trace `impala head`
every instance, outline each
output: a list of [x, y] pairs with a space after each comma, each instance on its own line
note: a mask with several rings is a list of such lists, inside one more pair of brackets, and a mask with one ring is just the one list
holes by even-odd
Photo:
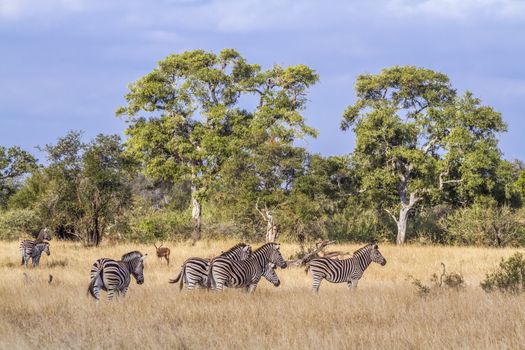
[[279, 267], [283, 269], [287, 267], [287, 263], [286, 262], [282, 256], [279, 249], [280, 249], [280, 245], [277, 243], [271, 243], [273, 249], [272, 250], [270, 254], [270, 258], [269, 261]]
[[132, 274], [135, 278], [138, 284], [140, 285], [144, 283], [144, 276], [143, 272], [144, 268], [144, 260], [146, 259], [147, 255], [148, 254], [145, 254], [141, 257], [136, 257], [131, 260], [132, 271], [131, 272]]
[[386, 260], [380, 252], [378, 246], [375, 242], [371, 244], [370, 257], [372, 261], [377, 263], [383, 266], [386, 265]]
[[269, 262], [271, 263], [268, 263], [263, 274], [263, 278], [264, 277], [277, 288], [280, 284], [280, 281], [275, 271], [276, 265], [276, 264]]

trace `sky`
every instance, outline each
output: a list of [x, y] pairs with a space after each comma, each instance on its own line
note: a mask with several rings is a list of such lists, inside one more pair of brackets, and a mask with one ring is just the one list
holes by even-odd
[[501, 112], [509, 130], [500, 136], [500, 146], [506, 159], [525, 159], [525, 119], [522, 114], [525, 95], [525, 0], [365, 0], [361, 1], [261, 0], [0, 0], [0, 146], [18, 145], [42, 158], [35, 147], [51, 144], [70, 130], [83, 130], [86, 141], [101, 133], [124, 133], [125, 121], [115, 117], [115, 110], [124, 103], [127, 85], [154, 69], [158, 61], [170, 54], [196, 49], [217, 52], [224, 48], [234, 48], [250, 62], [268, 68], [275, 64], [283, 65], [306, 64], [320, 74], [320, 81], [311, 89], [305, 114], [308, 124], [319, 130], [319, 136], [304, 143], [310, 151], [327, 155], [338, 155], [351, 152], [354, 145], [354, 133], [339, 129], [343, 110], [355, 100], [354, 84], [357, 76], [364, 73], [374, 74], [392, 65], [415, 65], [446, 73], [459, 93], [469, 89], [486, 104]]

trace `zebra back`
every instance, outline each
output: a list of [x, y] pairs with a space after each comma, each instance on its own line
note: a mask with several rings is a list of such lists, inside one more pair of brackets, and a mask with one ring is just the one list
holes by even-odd
[[[213, 289], [222, 290], [222, 286], [238, 287], [249, 286], [254, 289], [260, 279], [266, 273], [268, 264], [271, 263], [283, 268], [287, 266], [279, 250], [279, 244], [275, 243], [267, 243], [262, 246], [253, 252], [249, 259], [241, 261], [236, 261], [223, 257], [218, 257], [210, 263], [208, 278]], [[268, 271], [269, 275], [272, 272]]]
[[248, 258], [249, 258], [252, 253], [252, 251], [251, 246], [244, 243], [238, 243], [238, 244], [232, 247], [228, 250], [224, 252], [222, 252], [219, 256], [234, 260], [244, 260]]
[[129, 261], [135, 258], [139, 257], [143, 257], [144, 255], [139, 251], [132, 251], [127, 253], [123, 255], [122, 254], [121, 261]]

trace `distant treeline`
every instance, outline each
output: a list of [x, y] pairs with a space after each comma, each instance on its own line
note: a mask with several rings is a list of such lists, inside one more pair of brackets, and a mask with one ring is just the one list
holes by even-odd
[[296, 145], [298, 139], [317, 136], [317, 131], [306, 124], [304, 117], [310, 87], [319, 81], [313, 68], [302, 65], [283, 67], [276, 65], [267, 70], [248, 62], [234, 50], [226, 49], [217, 54], [196, 50], [167, 56], [153, 71], [130, 84], [125, 105], [117, 110], [117, 115], [128, 122], [125, 141], [118, 135], [100, 135], [92, 140], [84, 140], [81, 132], [73, 131], [42, 148], [48, 159], [39, 162], [29, 153], [17, 147], [0, 148], [0, 239], [16, 239], [42, 227], [49, 227], [59, 239], [77, 239], [96, 246], [102, 239], [149, 241], [230, 237], [242, 239], [314, 239], [414, 241], [449, 244], [517, 245], [525, 242], [525, 165], [520, 161], [503, 160], [496, 136], [507, 129], [500, 114], [484, 104], [470, 92], [459, 95], [444, 74], [412, 66], [397, 66], [384, 69], [377, 75], [367, 74], [358, 76], [355, 83], [356, 100], [342, 112], [341, 129], [355, 133], [356, 144], [353, 153], [343, 156], [321, 156]]

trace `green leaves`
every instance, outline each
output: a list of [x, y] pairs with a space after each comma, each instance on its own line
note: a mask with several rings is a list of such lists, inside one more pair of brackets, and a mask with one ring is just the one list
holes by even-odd
[[[382, 188], [384, 207], [394, 206], [396, 202], [390, 202], [393, 193], [397, 193], [400, 206], [406, 215], [407, 210], [411, 210], [414, 204], [424, 198], [435, 200], [443, 193], [442, 197], [454, 201], [472, 201], [475, 196], [490, 194], [496, 188], [498, 163], [502, 160], [497, 146], [496, 133], [507, 130], [500, 115], [490, 107], [481, 105], [481, 101], [468, 92], [461, 97], [456, 96], [456, 91], [452, 88], [446, 75], [426, 69], [409, 66], [397, 66], [383, 70], [377, 75], [362, 75], [357, 78], [356, 87], [357, 101], [345, 109], [341, 126], [344, 131], [353, 125], [356, 136], [356, 146], [353, 157], [362, 177], [362, 185], [368, 188]], [[409, 201], [409, 193], [415, 200]]]

